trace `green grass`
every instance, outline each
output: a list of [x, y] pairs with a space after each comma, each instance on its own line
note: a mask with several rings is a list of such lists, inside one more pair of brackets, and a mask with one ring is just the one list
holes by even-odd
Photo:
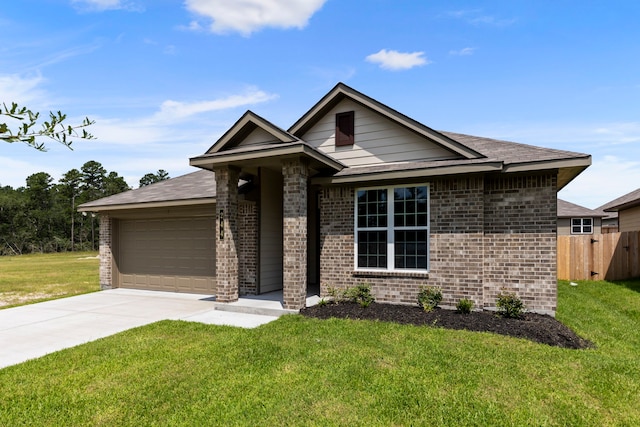
[[596, 349], [582, 350], [563, 349], [497, 335], [363, 321], [309, 319], [292, 314], [256, 329], [248, 330], [177, 321], [164, 321], [0, 370], [0, 425], [189, 425], [445, 425], [510, 426], [533, 425], [609, 426], [640, 425], [640, 357], [640, 281], [615, 284], [606, 282], [580, 282], [576, 288], [560, 281], [558, 318], [598, 345]]
[[17, 256], [0, 256], [0, 309], [95, 291], [99, 290], [98, 261], [96, 252], [69, 252], [65, 253], [23, 255]]

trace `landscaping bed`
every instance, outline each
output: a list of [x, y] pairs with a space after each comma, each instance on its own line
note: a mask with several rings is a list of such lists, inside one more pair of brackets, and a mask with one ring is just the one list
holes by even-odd
[[323, 319], [334, 318], [373, 320], [445, 328], [449, 329], [488, 332], [520, 338], [554, 346], [573, 349], [594, 348], [593, 344], [577, 335], [569, 328], [551, 316], [532, 313], [525, 313], [519, 318], [505, 318], [492, 311], [473, 311], [467, 314], [463, 314], [453, 310], [436, 308], [428, 312], [417, 306], [377, 303], [373, 302], [366, 308], [356, 303], [342, 302], [314, 306], [303, 309], [300, 313], [305, 316]]

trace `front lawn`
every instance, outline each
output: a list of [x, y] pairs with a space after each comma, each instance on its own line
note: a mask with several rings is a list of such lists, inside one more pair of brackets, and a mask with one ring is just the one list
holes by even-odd
[[97, 252], [68, 252], [64, 253], [40, 254], [13, 256], [0, 256], [0, 309], [58, 298], [91, 292], [99, 290], [98, 261]]
[[591, 350], [564, 349], [499, 335], [355, 320], [321, 320], [292, 315], [252, 330], [175, 321], [164, 321], [0, 370], [0, 425], [443, 425], [539, 425], [603, 426], [612, 425], [640, 425], [640, 357], [640, 281], [615, 284], [606, 282], [580, 282], [576, 288], [560, 281], [558, 318], [597, 346]]

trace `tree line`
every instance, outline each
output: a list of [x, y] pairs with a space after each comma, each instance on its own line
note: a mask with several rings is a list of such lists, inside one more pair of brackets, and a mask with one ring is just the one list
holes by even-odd
[[[72, 169], [65, 173], [56, 183], [51, 175], [45, 172], [39, 172], [26, 177], [26, 186], [14, 189], [10, 186], [0, 186], [0, 255], [14, 255], [38, 252], [38, 253], [83, 250], [97, 250], [99, 242], [98, 219], [93, 214], [76, 212], [78, 205], [132, 189], [117, 172], [108, 172], [98, 161], [87, 161], [80, 169]], [[168, 173], [162, 169], [154, 173], [149, 173], [142, 177], [139, 183], [140, 187], [170, 178]]]

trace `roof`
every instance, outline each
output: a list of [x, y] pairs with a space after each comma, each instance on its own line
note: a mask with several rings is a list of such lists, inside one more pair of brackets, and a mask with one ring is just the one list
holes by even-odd
[[558, 198], [557, 205], [557, 216], [560, 218], [583, 217], [602, 217], [606, 216], [606, 214], [572, 203]]
[[606, 212], [616, 212], [638, 206], [640, 206], [640, 188], [639, 188], [607, 203], [599, 208]]
[[[93, 211], [139, 207], [207, 203], [215, 201], [215, 182], [212, 170], [217, 165], [233, 165], [244, 168], [255, 168], [269, 164], [276, 165], [279, 160], [285, 157], [305, 157], [318, 175], [313, 179], [320, 183], [350, 183], [380, 180], [473, 173], [490, 173], [527, 172], [558, 170], [558, 191], [592, 163], [590, 155], [450, 132], [434, 130], [343, 84], [339, 83], [286, 131], [250, 111], [246, 112], [205, 154], [190, 159], [190, 164], [205, 170], [81, 205], [79, 211]], [[305, 133], [331, 109], [346, 98], [373, 110], [399, 125], [456, 154], [456, 159], [432, 161], [397, 162], [371, 166], [347, 167], [339, 161], [302, 140]], [[245, 145], [240, 144], [257, 128], [268, 133], [273, 140]]]
[[161, 206], [209, 203], [215, 201], [216, 191], [215, 175], [212, 171], [202, 170], [192, 173], [162, 181], [153, 184], [79, 205], [78, 211], [90, 211], [113, 210], [125, 208]]

